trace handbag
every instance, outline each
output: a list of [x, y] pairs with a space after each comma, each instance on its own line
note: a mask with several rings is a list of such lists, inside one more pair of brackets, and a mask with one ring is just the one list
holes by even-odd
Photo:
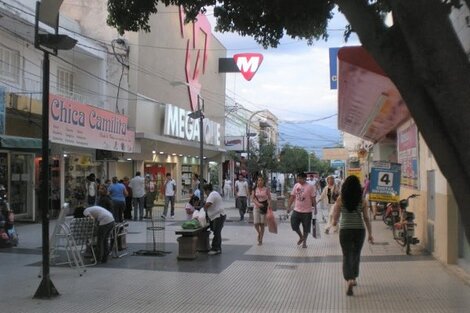
[[259, 201], [257, 197], [255, 196], [257, 195], [254, 196], [255, 198], [261, 205], [259, 208], [261, 214], [266, 214], [268, 210], [268, 202], [267, 200], [263, 201]]

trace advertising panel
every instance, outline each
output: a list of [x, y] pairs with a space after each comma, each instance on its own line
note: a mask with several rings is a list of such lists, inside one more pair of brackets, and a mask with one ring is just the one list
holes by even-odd
[[417, 189], [419, 188], [418, 156], [418, 133], [416, 125], [413, 121], [407, 127], [398, 131], [397, 137], [398, 157], [398, 162], [402, 164], [402, 171], [401, 184], [405, 186]]
[[226, 136], [224, 141], [225, 143], [225, 150], [230, 151], [243, 151], [245, 150], [244, 146], [245, 147], [244, 141], [245, 137], [243, 136]]
[[134, 152], [135, 132], [127, 129], [128, 121], [127, 116], [118, 114], [56, 95], [50, 95], [49, 102], [49, 137], [51, 142], [68, 145], [90, 148], [123, 152]]
[[369, 200], [373, 201], [388, 202], [398, 202], [399, 200], [400, 185], [401, 173], [401, 164], [397, 163], [384, 162], [378, 161], [374, 161], [371, 169], [370, 180], [370, 189]]
[[353, 175], [357, 177], [362, 184], [363, 180], [361, 168], [349, 168], [347, 171], [347, 176], [349, 176]]

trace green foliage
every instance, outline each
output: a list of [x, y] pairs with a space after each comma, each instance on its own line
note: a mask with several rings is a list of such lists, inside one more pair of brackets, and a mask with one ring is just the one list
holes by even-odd
[[291, 146], [287, 144], [282, 149], [280, 155], [280, 159], [279, 170], [283, 173], [287, 173], [295, 175], [300, 172], [306, 172], [308, 165], [308, 152], [303, 148], [295, 146]]
[[272, 143], [265, 143], [261, 140], [259, 149], [254, 149], [250, 151], [250, 158], [248, 162], [248, 170], [250, 173], [254, 173], [258, 172], [263, 174], [265, 176], [268, 172], [272, 172], [277, 170], [278, 166], [276, 151], [276, 146]]
[[223, 1], [207, 0], [108, 0], [108, 25], [116, 28], [121, 35], [126, 31], [150, 31], [149, 22], [149, 16], [157, 11], [157, 7], [159, 3], [166, 5], [182, 5], [185, 11], [187, 21], [195, 19], [198, 13], [208, 6], [214, 6], [214, 15], [217, 21], [216, 30], [223, 32], [236, 32], [243, 36], [251, 36], [258, 42], [265, 47], [271, 46], [276, 47], [283, 36], [287, 35], [293, 38], [305, 39], [310, 43], [317, 39], [327, 39], [327, 23], [333, 16], [332, 12], [335, 2], [327, 0], [309, 0], [287, 1], [280, 0], [264, 1], [242, 0]]

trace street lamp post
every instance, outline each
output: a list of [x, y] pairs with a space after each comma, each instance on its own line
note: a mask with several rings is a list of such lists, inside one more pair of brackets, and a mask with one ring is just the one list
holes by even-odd
[[200, 149], [199, 153], [200, 169], [199, 173], [200, 185], [200, 202], [202, 203], [204, 199], [204, 194], [203, 187], [202, 189], [204, 179], [203, 178], [204, 154], [203, 150], [204, 132], [204, 113], [203, 115], [204, 107], [204, 100], [199, 94], [197, 98], [198, 100], [198, 110], [191, 113], [188, 116], [195, 120], [199, 118], [199, 129]]
[[255, 135], [251, 133], [250, 132], [250, 127], [252, 118], [257, 114], [264, 112], [266, 110], [260, 110], [253, 112], [250, 116], [247, 122], [246, 127], [247, 146], [247, 160], [249, 164], [250, 156], [250, 137]]
[[[52, 282], [50, 278], [50, 266], [49, 262], [50, 258], [49, 235], [49, 197], [50, 191], [49, 182], [50, 178], [49, 171], [49, 91], [50, 65], [49, 54], [57, 55], [58, 50], [68, 50], [73, 48], [77, 41], [65, 35], [58, 35], [59, 19], [59, 8], [64, 0], [42, 0], [42, 2], [37, 2], [36, 5], [34, 44], [36, 48], [44, 52], [43, 70], [42, 103], [42, 163], [41, 165], [42, 179], [40, 187], [41, 192], [42, 224], [42, 280], [33, 298], [50, 298], [60, 295]], [[39, 34], [39, 21], [51, 27], [55, 30], [55, 34], [43, 33]]]

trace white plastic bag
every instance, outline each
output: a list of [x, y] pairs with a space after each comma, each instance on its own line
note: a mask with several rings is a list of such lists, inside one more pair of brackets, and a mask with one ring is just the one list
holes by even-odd
[[192, 217], [193, 219], [197, 219], [201, 225], [201, 227], [205, 227], [207, 226], [206, 213], [203, 207], [199, 210], [195, 210]]

